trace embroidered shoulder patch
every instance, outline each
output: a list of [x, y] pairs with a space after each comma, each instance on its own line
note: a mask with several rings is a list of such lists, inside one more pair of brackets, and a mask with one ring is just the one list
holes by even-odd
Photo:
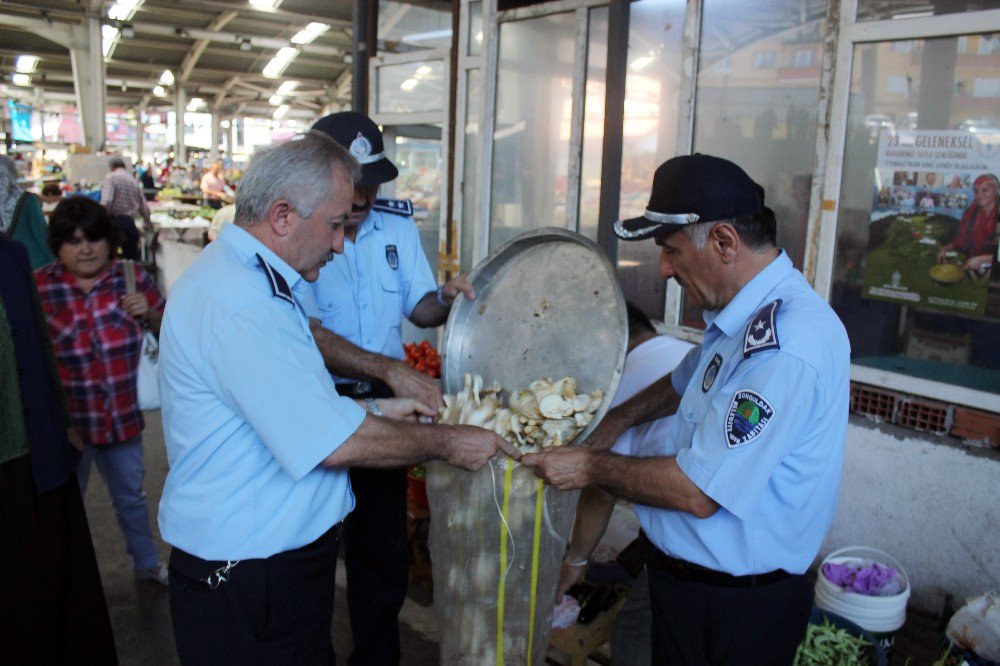
[[757, 352], [772, 349], [780, 348], [775, 321], [777, 312], [783, 301], [779, 299], [766, 305], [756, 312], [747, 327], [744, 342], [744, 356], [748, 357]]
[[727, 411], [725, 423], [725, 433], [727, 444], [730, 449], [739, 447], [750, 443], [762, 433], [773, 416], [774, 411], [769, 402], [759, 394], [749, 389], [743, 389], [736, 392]]
[[379, 198], [372, 204], [372, 209], [405, 217], [413, 217], [413, 206], [411, 200], [397, 199], [387, 199]]

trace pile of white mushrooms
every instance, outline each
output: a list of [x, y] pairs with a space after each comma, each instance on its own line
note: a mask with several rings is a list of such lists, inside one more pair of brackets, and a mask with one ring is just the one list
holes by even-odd
[[547, 377], [531, 383], [527, 389], [513, 391], [505, 408], [501, 395], [502, 387], [496, 383], [491, 387], [484, 389], [482, 376], [475, 374], [465, 373], [464, 387], [457, 395], [443, 395], [445, 405], [438, 420], [442, 423], [474, 425], [491, 430], [523, 450], [530, 451], [543, 447], [561, 446], [568, 443], [591, 422], [604, 397], [603, 391], [596, 390], [588, 394], [578, 392], [574, 378], [566, 377], [554, 382]]

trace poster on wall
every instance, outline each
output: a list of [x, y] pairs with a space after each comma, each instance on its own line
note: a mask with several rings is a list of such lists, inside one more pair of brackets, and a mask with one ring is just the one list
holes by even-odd
[[964, 131], [886, 130], [880, 134], [874, 181], [874, 195], [862, 293], [867, 298], [911, 305], [950, 313], [982, 315], [985, 309], [990, 271], [997, 257], [998, 176], [1000, 172], [1000, 135], [978, 135]]

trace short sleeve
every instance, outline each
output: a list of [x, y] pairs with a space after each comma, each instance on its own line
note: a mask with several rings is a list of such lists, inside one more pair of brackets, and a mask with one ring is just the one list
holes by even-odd
[[437, 284], [420, 242], [419, 233], [415, 223], [409, 222], [404, 230], [405, 238], [404, 248], [398, 249], [406, 255], [400, 257], [399, 266], [402, 289], [402, 302], [404, 316], [409, 317], [416, 306], [428, 292], [436, 290]]
[[203, 372], [206, 383], [217, 393], [225, 404], [249, 424], [283, 469], [296, 481], [314, 469], [356, 431], [365, 417], [365, 411], [351, 400], [338, 396], [311, 337], [304, 335], [298, 320], [276, 310], [284, 304], [257, 304], [239, 313], [224, 325], [208, 352]]
[[672, 373], [671, 379], [674, 389], [678, 395], [683, 395], [688, 384], [700, 361], [701, 351], [702, 347], [699, 345], [692, 348], [675, 368]]
[[758, 354], [740, 364], [739, 368], [713, 396], [702, 421], [694, 424], [690, 446], [678, 452], [677, 461], [685, 475], [716, 502], [741, 519], [752, 517], [775, 469], [789, 450], [804, 439], [815, 410], [823, 408], [819, 380], [815, 368], [788, 354], [777, 352]]

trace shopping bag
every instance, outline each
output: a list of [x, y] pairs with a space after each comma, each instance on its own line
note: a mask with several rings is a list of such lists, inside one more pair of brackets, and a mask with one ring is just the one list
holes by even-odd
[[158, 341], [151, 331], [145, 331], [143, 337], [138, 368], [137, 383], [138, 407], [143, 410], [160, 409], [160, 399], [158, 385]]

